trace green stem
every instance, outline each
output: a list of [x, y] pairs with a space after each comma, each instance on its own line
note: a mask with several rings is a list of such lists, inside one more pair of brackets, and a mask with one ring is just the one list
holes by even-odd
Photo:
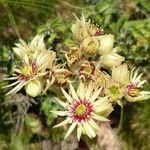
[[123, 116], [124, 110], [123, 112], [123, 107], [121, 107], [121, 111], [119, 123], [118, 128], [118, 134], [121, 130], [123, 121]]

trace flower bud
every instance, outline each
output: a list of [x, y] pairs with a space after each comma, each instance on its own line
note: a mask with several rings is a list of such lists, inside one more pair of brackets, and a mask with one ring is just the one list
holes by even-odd
[[42, 89], [42, 85], [41, 81], [37, 80], [33, 80], [29, 82], [25, 87], [26, 92], [29, 96], [34, 97], [35, 97], [41, 94]]
[[125, 58], [121, 56], [115, 52], [112, 52], [106, 55], [104, 55], [100, 58], [102, 59], [100, 60], [102, 65], [105, 67], [111, 68], [115, 67], [119, 65], [123, 62]]
[[114, 35], [110, 34], [107, 35], [99, 36], [100, 47], [98, 49], [98, 53], [101, 55], [107, 54], [112, 50], [114, 41]]
[[96, 54], [97, 52], [98, 47], [99, 45], [98, 41], [96, 37], [89, 37], [85, 39], [84, 39], [81, 45], [81, 49], [85, 52], [83, 53], [91, 56]]
[[112, 70], [112, 78], [116, 81], [120, 83], [125, 85], [128, 84], [129, 80], [129, 73], [128, 68], [126, 64], [121, 64], [123, 65], [120, 65], [116, 67], [115, 66]]

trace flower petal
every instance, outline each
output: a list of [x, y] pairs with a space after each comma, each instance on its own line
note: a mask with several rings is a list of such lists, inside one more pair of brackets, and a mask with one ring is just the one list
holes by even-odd
[[11, 90], [10, 92], [6, 93], [6, 95], [10, 95], [9, 94], [18, 92], [22, 87], [26, 85], [26, 83], [24, 82], [22, 82], [20, 83]]
[[65, 108], [67, 107], [67, 103], [64, 102], [60, 100], [56, 97], [55, 98], [59, 104]]
[[75, 91], [73, 86], [72, 85], [71, 83], [70, 85], [70, 89], [73, 99], [79, 100], [78, 99], [78, 97]]
[[7, 88], [15, 85], [21, 82], [18, 80], [17, 81], [13, 83], [3, 87], [3, 88]]
[[93, 119], [91, 119], [88, 121], [91, 126], [96, 130], [100, 129], [98, 125], [97, 125]]
[[75, 122], [73, 122], [69, 128], [66, 134], [64, 139], [65, 139], [69, 136], [76, 126], [78, 124]]
[[95, 101], [94, 104], [95, 107], [102, 104], [103, 103], [107, 101], [108, 101], [108, 96], [104, 97], [100, 97], [99, 100]]
[[102, 116], [100, 116], [98, 115], [93, 113], [92, 115], [92, 119], [93, 118], [100, 121], [108, 121], [110, 120]]
[[82, 128], [79, 126], [77, 129], [77, 136], [78, 142], [80, 140], [82, 133]]
[[95, 92], [94, 93], [92, 97], [91, 96], [90, 101], [94, 102], [98, 97], [100, 95], [102, 88], [99, 89]]
[[53, 127], [54, 128], [55, 128], [68, 124], [70, 120], [68, 117], [67, 119], [58, 124]]
[[83, 82], [81, 81], [78, 87], [77, 92], [78, 96], [82, 99], [86, 98], [84, 97], [85, 93], [85, 88]]
[[72, 99], [68, 93], [62, 88], [61, 89], [65, 97], [68, 101], [69, 102], [71, 103], [72, 101]]
[[53, 113], [60, 116], [66, 116], [68, 113], [68, 111], [50, 111]]
[[86, 87], [86, 90], [85, 94], [86, 92], [85, 97], [86, 99], [90, 99], [91, 93], [92, 95], [93, 87], [91, 85], [90, 83], [88, 87]]
[[89, 126], [88, 122], [85, 122], [84, 124], [85, 132], [89, 135], [90, 135], [91, 138], [95, 137], [96, 135], [95, 131], [94, 131], [90, 125]]

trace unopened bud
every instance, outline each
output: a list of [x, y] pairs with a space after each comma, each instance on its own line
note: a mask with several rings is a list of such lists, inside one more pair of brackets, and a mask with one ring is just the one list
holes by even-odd
[[89, 37], [83, 40], [81, 47], [81, 48], [84, 52], [84, 54], [86, 54], [90, 56], [95, 55], [97, 52], [98, 46], [99, 48], [99, 43], [96, 37], [92, 36], [94, 37]]
[[32, 80], [34, 81], [30, 81], [25, 87], [26, 92], [29, 96], [34, 97], [35, 97], [41, 94], [42, 90], [42, 85], [41, 81], [37, 80]]
[[99, 36], [99, 39], [100, 45], [98, 49], [98, 53], [101, 55], [108, 54], [113, 48], [114, 39], [114, 35], [110, 34], [107, 35]]
[[125, 58], [121, 56], [115, 52], [112, 52], [106, 55], [103, 55], [101, 58], [101, 64], [106, 67], [111, 68], [115, 67], [119, 65], [123, 62]]

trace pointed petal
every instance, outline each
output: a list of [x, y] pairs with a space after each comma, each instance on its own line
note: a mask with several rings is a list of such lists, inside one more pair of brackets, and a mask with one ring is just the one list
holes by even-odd
[[21, 82], [19, 81], [17, 81], [13, 83], [5, 86], [2, 88], [7, 88], [15, 85]]
[[62, 88], [61, 89], [65, 97], [68, 101], [69, 102], [71, 103], [73, 99], [72, 99], [68, 93]]
[[123, 106], [120, 100], [118, 100], [117, 102], [118, 106], [119, 104], [122, 108]]
[[110, 120], [104, 117], [93, 113], [92, 118], [93, 118], [100, 121], [108, 121]]
[[68, 113], [68, 111], [50, 111], [53, 113], [60, 116], [66, 116]]
[[108, 101], [108, 96], [104, 97], [100, 97], [99, 100], [95, 101], [94, 104], [95, 107], [107, 101]]
[[67, 103], [64, 102], [60, 100], [56, 97], [55, 96], [56, 101], [62, 106], [65, 108], [67, 107]]
[[[51, 77], [53, 78], [49, 81], [48, 79], [47, 84], [42, 94], [46, 94], [45, 93], [48, 89], [54, 82], [55, 80], [54, 76]], [[45, 75], [45, 73], [43, 74], [41, 74], [41, 76]], [[39, 75], [40, 77], [40, 74]]]
[[64, 139], [65, 139], [69, 136], [76, 126], [78, 124], [75, 122], [73, 122], [69, 128], [66, 134]]
[[29, 56], [28, 58], [27, 53], [24, 57], [24, 63], [28, 65], [29, 65]]
[[90, 138], [92, 138], [92, 137], [90, 133], [88, 128], [87, 127], [85, 123], [83, 123], [84, 130], [86, 135]]
[[100, 129], [98, 125], [97, 125], [93, 119], [90, 119], [89, 122], [90, 126], [92, 126], [95, 130], [99, 130]]
[[144, 80], [138, 83], [138, 87], [141, 87], [145, 82], [146, 84], [147, 80]]
[[83, 82], [81, 81], [78, 87], [77, 92], [78, 96], [82, 99], [86, 98], [84, 97], [85, 93], [85, 88]]
[[54, 128], [55, 128], [65, 125], [69, 123], [69, 119], [67, 117], [67, 119], [58, 124], [53, 127]]
[[132, 80], [133, 84], [134, 83], [137, 77], [139, 69], [137, 69], [133, 75]]
[[101, 87], [100, 89], [99, 89], [95, 92], [94, 93], [92, 97], [91, 96], [90, 101], [92, 101], [92, 102], [96, 100], [100, 94], [102, 89]]
[[78, 142], [80, 140], [82, 132], [82, 128], [79, 126], [77, 129], [77, 136]]
[[73, 86], [72, 85], [71, 83], [70, 85], [70, 89], [73, 99], [79, 100], [78, 99], [78, 97], [75, 91]]
[[90, 99], [91, 93], [92, 95], [93, 87], [91, 85], [90, 83], [88, 87], [86, 87], [86, 90], [85, 94], [86, 92], [85, 97], [86, 99]]
[[17, 77], [12, 77], [8, 78], [4, 78], [4, 80], [15, 80], [19, 78]]
[[136, 83], [138, 83], [143, 75], [143, 73], [142, 73], [138, 75], [136, 79]]
[[88, 123], [89, 122], [85, 122], [84, 125], [86, 133], [88, 133], [90, 136], [92, 138], [96, 136], [96, 133], [95, 132]]
[[140, 94], [143, 95], [150, 95], [150, 91], [141, 91]]
[[9, 92], [5, 94], [8, 95], [9, 95], [9, 94], [18, 92], [26, 83], [22, 82], [20, 83]]

